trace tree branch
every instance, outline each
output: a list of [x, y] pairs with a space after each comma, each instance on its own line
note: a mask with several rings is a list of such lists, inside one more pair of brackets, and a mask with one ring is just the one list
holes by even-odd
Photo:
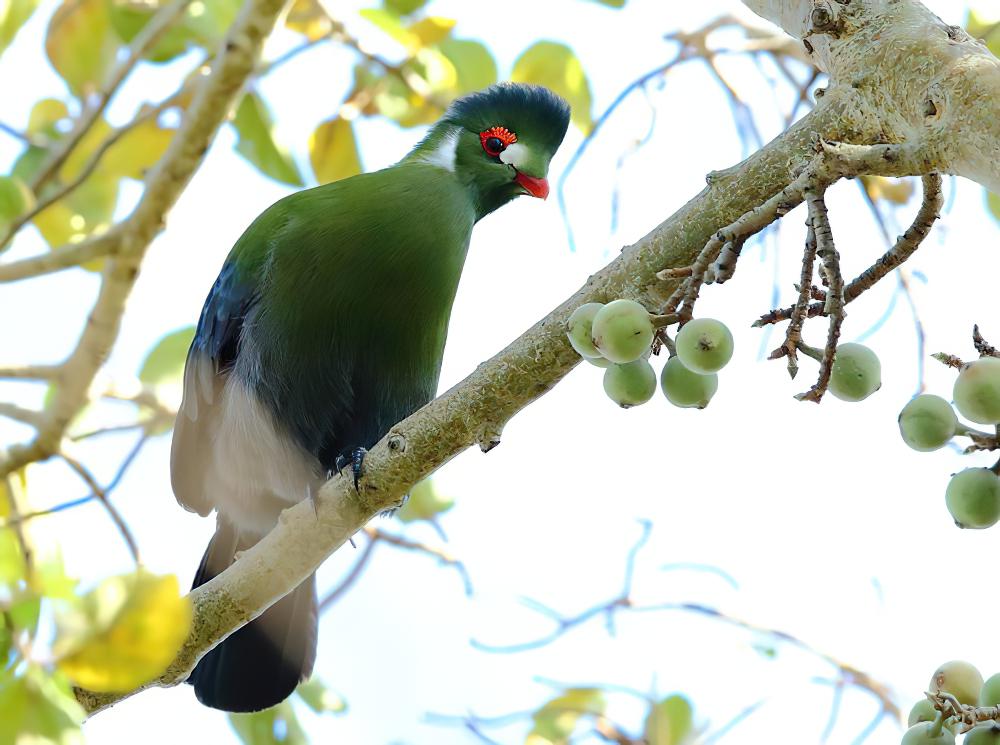
[[111, 256], [106, 264], [98, 297], [75, 349], [54, 377], [57, 392], [32, 443], [12, 448], [0, 462], [0, 476], [10, 473], [28, 463], [46, 458], [57, 452], [68, 424], [85, 403], [94, 377], [108, 355], [117, 337], [126, 302], [137, 277], [140, 264], [150, 243], [163, 228], [165, 217], [199, 166], [218, 129], [225, 120], [233, 101], [254, 69], [261, 48], [284, 4], [281, 0], [248, 0], [223, 43], [209, 76], [201, 82], [178, 131], [163, 158], [147, 176], [145, 191], [138, 205], [127, 219], [103, 236], [80, 245], [104, 245]]
[[[720, 227], [730, 225], [790, 185], [814, 157], [814, 137], [847, 142], [833, 152], [884, 173], [892, 171], [885, 154], [907, 155], [899, 164], [899, 173], [952, 172], [972, 176], [987, 186], [1000, 182], [1000, 159], [981, 157], [1000, 148], [1000, 121], [990, 107], [1000, 96], [986, 94], [977, 102], [969, 93], [1000, 86], [1000, 64], [980, 44], [944, 35], [941, 23], [915, 0], [898, 0], [894, 3], [854, 0], [835, 17], [851, 14], [856, 26], [840, 29], [823, 18], [825, 44], [842, 44], [837, 56], [857, 60], [856, 67], [828, 67], [834, 82], [811, 113], [741, 164], [711, 177], [708, 187], [675, 214], [597, 273], [576, 293], [501, 352], [482, 364], [465, 380], [396, 426], [367, 455], [361, 488], [356, 491], [349, 475], [335, 476], [324, 485], [313, 504], [307, 500], [284, 511], [274, 529], [227, 570], [190, 593], [195, 615], [191, 633], [174, 661], [160, 678], [143, 687], [172, 685], [184, 679], [203, 654], [299, 584], [374, 515], [397, 505], [411, 486], [468, 447], [494, 439], [512, 416], [548, 391], [580, 361], [564, 336], [566, 318], [582, 303], [625, 297], [640, 300], [649, 308], [660, 306], [678, 286], [677, 278], [656, 280], [659, 269], [691, 265]], [[78, 689], [77, 697], [89, 713], [97, 712], [134, 693], [100, 694]], [[924, 95], [908, 101], [915, 88], [905, 79], [935, 86], [935, 120], [928, 125]], [[109, 274], [136, 269], [123, 260], [142, 251], [130, 248], [110, 262]], [[827, 6], [826, 0], [794, 2], [796, 8]], [[70, 405], [82, 399], [79, 386], [67, 394]], [[978, 173], [967, 165], [973, 154], [983, 163]], [[158, 199], [152, 186], [146, 196], [155, 204]], [[113, 302], [119, 311], [125, 292]], [[962, 157], [969, 143], [979, 145]], [[782, 5], [778, 0], [753, 5]], [[958, 148], [945, 141], [951, 135]]]

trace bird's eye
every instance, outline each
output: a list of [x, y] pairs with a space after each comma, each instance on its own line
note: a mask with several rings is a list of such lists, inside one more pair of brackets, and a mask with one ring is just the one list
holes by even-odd
[[516, 135], [503, 127], [493, 127], [480, 133], [480, 138], [482, 146], [485, 152], [492, 157], [496, 157], [511, 144], [517, 141]]

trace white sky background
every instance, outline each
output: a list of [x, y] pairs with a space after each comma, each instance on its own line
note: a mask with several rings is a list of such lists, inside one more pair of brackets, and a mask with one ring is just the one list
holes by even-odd
[[[791, 398], [810, 385], [816, 368], [806, 360], [797, 382], [759, 353], [766, 333], [748, 326], [770, 306], [775, 271], [786, 302], [797, 279], [804, 215], [795, 213], [782, 223], [778, 258], [771, 238], [748, 249], [734, 281], [705, 291], [698, 310], [728, 322], [738, 347], [711, 407], [702, 412], [674, 409], [659, 396], [644, 407], [622, 412], [603, 396], [600, 371], [586, 364], [508, 424], [501, 446], [488, 455], [466, 452], [437, 475], [438, 486], [459, 500], [441, 522], [474, 582], [475, 598], [465, 598], [458, 575], [425, 557], [382, 546], [360, 583], [322, 618], [317, 674], [349, 700], [347, 717], [302, 715], [315, 743], [468, 743], [474, 738], [460, 728], [428, 724], [426, 713], [495, 715], [535, 709], [554, 692], [541, 678], [572, 684], [608, 684], [690, 696], [702, 724], [715, 729], [755, 701], [764, 704], [723, 742], [818, 742], [829, 714], [832, 688], [816, 681], [833, 673], [822, 661], [782, 644], [773, 660], [753, 648], [772, 641], [682, 612], [619, 614], [616, 638], [596, 619], [537, 652], [496, 656], [471, 649], [469, 639], [511, 644], [546, 634], [552, 626], [520, 601], [533, 598], [570, 615], [619, 593], [626, 553], [640, 535], [639, 518], [655, 522], [651, 539], [638, 558], [634, 588], [637, 602], [701, 602], [757, 624], [784, 630], [894, 686], [908, 709], [940, 661], [969, 658], [987, 675], [1000, 669], [993, 600], [971, 581], [993, 572], [999, 531], [961, 532], [952, 526], [942, 496], [950, 473], [990, 458], [963, 458], [950, 450], [916, 455], [899, 441], [895, 415], [916, 389], [916, 337], [905, 302], [869, 340], [883, 360], [883, 390], [861, 405], [827, 399], [819, 408]], [[702, 188], [706, 171], [731, 165], [744, 156], [725, 95], [698, 62], [672, 72], [664, 88], [633, 95], [602, 131], [569, 181], [568, 195], [578, 251], [569, 252], [555, 201], [518, 200], [478, 225], [451, 323], [441, 389], [455, 383], [565, 298], [628, 243], [640, 238]], [[166, 332], [193, 323], [225, 255], [249, 221], [287, 189], [264, 178], [233, 152], [234, 134], [226, 128], [150, 251], [108, 368], [113, 375], [133, 376], [148, 349]], [[521, 50], [540, 37], [570, 41], [590, 75], [598, 114], [629, 81], [671, 56], [664, 33], [697, 27], [721, 13], [745, 13], [738, 0], [704, 0], [698, 4], [631, 0], [623, 13], [580, 1], [478, 3], [433, 0], [431, 13], [459, 18], [456, 35], [488, 41], [504, 75]], [[1000, 340], [995, 291], [998, 227], [986, 214], [978, 185], [946, 180], [950, 209], [909, 267], [927, 280], [913, 282], [930, 352], [945, 350], [971, 358], [971, 323]], [[189, 581], [214, 526], [174, 503], [167, 474], [168, 436], [149, 444], [114, 495], [152, 569]], [[96, 276], [75, 270], [1, 289], [0, 362], [56, 362], [74, 344], [97, 287]], [[86, 724], [90, 743], [234, 743], [225, 715], [197, 706], [190, 687], [145, 692]], [[350, 54], [321, 46], [268, 77], [261, 87], [298, 156], [315, 124], [332, 114], [349, 84]], [[94, 504], [45, 519], [74, 572], [88, 583], [131, 566], [124, 545], [101, 509]], [[64, 96], [62, 84], [38, 54], [51, 2], [35, 17], [0, 61], [0, 120], [23, 127], [31, 104], [43, 95]], [[845, 274], [853, 276], [885, 249], [854, 184], [839, 184], [828, 197]], [[777, 98], [749, 59], [723, 59], [724, 70], [755, 108], [765, 140], [777, 134], [792, 91], [779, 84]], [[396, 162], [422, 134], [367, 119], [359, 127], [366, 169]], [[872, 698], [848, 689], [829, 743], [852, 743], [877, 711]], [[54, 504], [86, 493], [63, 467], [34, 468], [31, 489], [38, 504]], [[857, 340], [879, 318], [893, 297], [893, 280], [850, 306], [844, 339]], [[138, 100], [159, 100], [173, 76], [151, 67], [135, 78], [111, 112], [120, 122]], [[130, 440], [108, 438], [86, 452], [102, 480], [109, 480]], [[645, 708], [634, 696], [612, 696], [611, 717], [638, 734]], [[320, 589], [333, 586], [357, 555], [345, 547], [320, 570]], [[738, 580], [738, 591], [711, 574], [660, 570], [674, 561], [712, 564]], [[41, 387], [5, 384], [0, 398], [40, 406]], [[930, 361], [927, 389], [950, 398], [953, 374]], [[615, 174], [617, 158], [650, 127], [651, 106], [657, 111], [653, 138]], [[950, 23], [963, 23], [966, 3], [934, 0], [927, 4]], [[553, 184], [581, 138], [573, 129], [553, 165]], [[44, 250], [30, 230], [4, 260]], [[23, 440], [30, 431], [0, 419], [0, 444]], [[489, 732], [502, 743], [522, 741], [527, 722]], [[886, 721], [867, 742], [897, 743], [901, 732]], [[17, 156], [17, 142], [0, 137], [0, 173]], [[608, 233], [614, 183], [621, 185], [618, 232]], [[826, 322], [807, 324], [807, 339], [820, 345]], [[436, 544], [432, 529], [418, 524], [407, 534]], [[356, 3], [333, 3], [338, 18], [351, 19]], [[1000, 15], [1000, 0], [980, 0], [975, 7]], [[293, 37], [279, 33], [271, 52], [286, 49]], [[916, 209], [916, 200], [898, 215], [905, 226]]]

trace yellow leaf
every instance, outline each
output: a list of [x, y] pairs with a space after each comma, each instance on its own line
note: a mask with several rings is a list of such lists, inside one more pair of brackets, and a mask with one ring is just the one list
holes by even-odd
[[447, 38], [456, 24], [456, 20], [449, 18], [430, 16], [415, 22], [409, 26], [409, 31], [422, 45], [427, 46], [435, 45]]
[[899, 205], [906, 204], [910, 199], [914, 191], [913, 182], [905, 179], [892, 179], [880, 176], [865, 175], [860, 178], [868, 194], [873, 201], [884, 200]]
[[350, 122], [339, 117], [335, 117], [320, 124], [311, 136], [309, 144], [310, 161], [317, 180], [321, 185], [357, 174], [362, 170], [355, 136]]
[[549, 41], [539, 41], [530, 47], [515, 61], [511, 77], [512, 81], [532, 83], [547, 87], [564, 98], [572, 108], [571, 119], [587, 135], [593, 127], [591, 90], [583, 66], [570, 47], [561, 43]]
[[149, 120], [126, 133], [109, 149], [100, 163], [99, 169], [106, 174], [139, 180], [144, 179], [147, 171], [160, 160], [171, 143], [175, 130], [160, 128], [154, 120]]
[[63, 0], [50, 21], [45, 42], [46, 51], [50, 62], [76, 96], [83, 97], [97, 90], [103, 82], [107, 72], [114, 63], [119, 43], [111, 28], [108, 7], [106, 0]]
[[32, 15], [38, 4], [38, 0], [0, 0], [0, 54], [8, 46], [22, 26]]
[[322, 8], [316, 0], [294, 0], [285, 20], [286, 28], [303, 34], [310, 40], [320, 39], [331, 31], [332, 25], [330, 17]]
[[100, 173], [95, 173], [71, 194], [42, 211], [32, 221], [52, 248], [65, 244], [78, 242], [90, 235], [105, 231], [110, 225], [118, 195], [118, 179], [108, 177]]
[[54, 649], [59, 658], [56, 666], [78, 685], [99, 692], [126, 691], [150, 681], [163, 673], [180, 649], [190, 630], [192, 611], [188, 598], [180, 595], [177, 579], [173, 575], [157, 576], [139, 569], [135, 574], [109, 578], [81, 599], [78, 609], [57, 619], [60, 629]]
[[30, 112], [27, 130], [28, 134], [54, 136], [59, 133], [55, 125], [61, 120], [66, 119], [69, 115], [68, 108], [64, 102], [53, 98], [45, 98], [36, 102]]

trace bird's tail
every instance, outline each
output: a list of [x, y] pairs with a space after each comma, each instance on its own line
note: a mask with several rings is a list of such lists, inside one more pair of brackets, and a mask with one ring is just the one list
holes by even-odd
[[[317, 622], [317, 605], [314, 575], [309, 578], [257, 618], [228, 637], [199, 661], [187, 682], [193, 685], [198, 700], [206, 706], [232, 712], [247, 712], [261, 710], [277, 704], [287, 698], [299, 683], [311, 674], [316, 652]], [[216, 532], [208, 546], [193, 582], [193, 588], [206, 583], [232, 563], [235, 552], [250, 547], [241, 543], [238, 531], [220, 519]]]

